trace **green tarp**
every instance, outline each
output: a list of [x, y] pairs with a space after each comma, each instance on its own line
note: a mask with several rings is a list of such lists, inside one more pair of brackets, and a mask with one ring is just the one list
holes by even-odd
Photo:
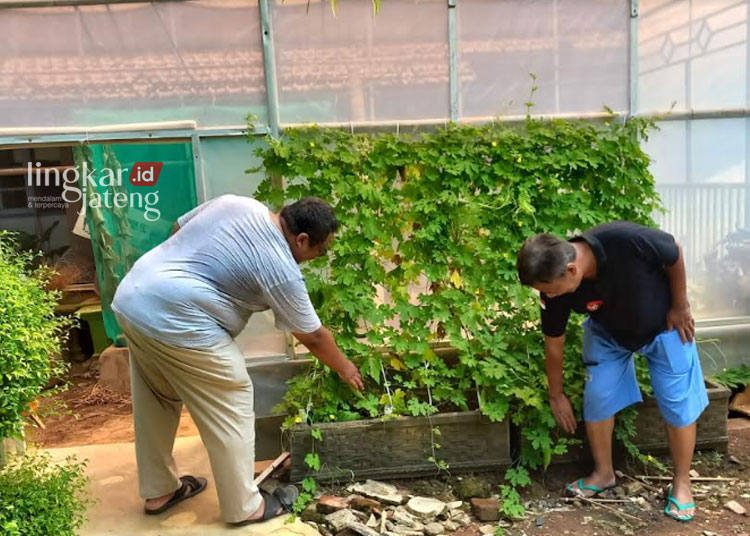
[[[79, 189], [85, 197], [86, 221], [92, 242], [101, 297], [104, 322], [107, 335], [119, 345], [125, 342], [110, 306], [117, 286], [134, 262], [142, 255], [166, 239], [176, 219], [197, 204], [191, 143], [133, 143], [106, 145], [84, 145], [73, 148], [79, 176]], [[162, 166], [155, 183], [149, 183], [148, 169], [156, 169], [160, 162]], [[135, 184], [129, 179], [135, 167], [134, 180], [141, 171], [142, 184]]]

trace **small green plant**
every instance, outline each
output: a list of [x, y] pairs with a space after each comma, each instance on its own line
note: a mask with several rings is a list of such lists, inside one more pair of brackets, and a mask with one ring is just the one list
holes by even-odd
[[433, 426], [431, 429], [431, 434], [430, 438], [431, 442], [431, 454], [427, 460], [434, 464], [439, 472], [448, 472], [449, 468], [449, 465], [446, 461], [439, 458], [438, 452], [442, 447], [439, 441], [442, 434], [438, 426]]
[[531, 481], [528, 471], [523, 467], [519, 466], [510, 468], [506, 471], [505, 478], [506, 483], [500, 484], [500, 512], [510, 519], [515, 520], [521, 519], [525, 517], [526, 511], [521, 499], [518, 489], [530, 485]]
[[526, 510], [522, 503], [520, 494], [517, 488], [508, 484], [500, 484], [500, 512], [510, 519], [518, 520], [524, 518], [526, 514]]
[[[302, 482], [302, 491], [298, 497], [293, 507], [293, 514], [298, 515], [302, 512], [313, 499], [318, 488], [317, 482], [314, 476], [306, 476]], [[316, 473], [320, 471], [321, 465], [320, 455], [315, 452], [315, 446], [316, 442], [323, 442], [322, 429], [313, 427], [310, 431], [312, 443], [312, 451], [306, 454], [304, 461], [308, 468]]]
[[716, 374], [713, 378], [716, 382], [730, 389], [741, 389], [743, 386], [750, 385], [750, 366], [743, 364], [738, 367], [732, 368], [725, 368], [720, 373]]
[[84, 513], [91, 501], [86, 494], [87, 479], [84, 475], [84, 466], [71, 458], [60, 464], [53, 463], [48, 456], [42, 454], [16, 458], [0, 471], [0, 533], [7, 536], [75, 536], [76, 530], [82, 526], [85, 520]]
[[32, 268], [36, 255], [26, 252], [19, 252], [13, 235], [0, 230], [0, 393], [0, 437], [21, 437], [25, 423], [24, 414], [34, 400], [42, 396], [42, 392], [52, 376], [62, 374], [65, 366], [61, 360], [54, 360], [50, 357], [59, 352], [61, 342], [71, 322], [70, 318], [55, 315], [58, 293], [45, 291], [45, 285], [52, 273], [45, 267]]

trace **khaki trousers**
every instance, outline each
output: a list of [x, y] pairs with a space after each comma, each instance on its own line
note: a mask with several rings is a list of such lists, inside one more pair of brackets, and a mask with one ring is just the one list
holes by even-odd
[[226, 341], [208, 348], [184, 348], [164, 344], [144, 334], [122, 317], [117, 318], [128, 341], [130, 353], [130, 366], [136, 449], [140, 495], [145, 499], [158, 497], [174, 492], [181, 485], [172, 452], [183, 403], [187, 406], [209, 455], [223, 520], [228, 523], [243, 521], [259, 508], [262, 499], [254, 481], [254, 458], [255, 422], [253, 385], [245, 367], [244, 356], [234, 341], [228, 336]]

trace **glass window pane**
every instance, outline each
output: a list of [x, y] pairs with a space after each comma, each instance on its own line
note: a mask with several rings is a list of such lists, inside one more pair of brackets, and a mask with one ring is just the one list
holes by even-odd
[[255, 137], [251, 145], [245, 137], [202, 137], [201, 142], [201, 150], [207, 189], [207, 197], [212, 198], [225, 194], [252, 196], [260, 183], [264, 178], [264, 173], [248, 174], [244, 171], [257, 166], [262, 162], [254, 154], [255, 149], [260, 145], [266, 145], [264, 137]]
[[265, 97], [261, 37], [257, 2], [236, 0], [186, 1], [3, 10], [0, 25], [0, 127], [80, 126], [196, 119], [200, 126], [243, 125], [248, 112], [253, 112], [263, 120]]
[[685, 121], [666, 121], [658, 124], [658, 129], [650, 133], [648, 141], [643, 144], [643, 149], [651, 158], [651, 171], [658, 184], [680, 184], [686, 182], [687, 172], [687, 138]]
[[593, 0], [558, 0], [557, 31], [559, 43], [559, 72], [560, 112], [577, 112], [600, 111], [604, 105], [616, 110], [627, 111], [629, 95], [629, 55], [628, 51], [629, 31], [628, 2]]
[[296, 0], [275, 0], [273, 11], [274, 39], [277, 62], [281, 121], [287, 123], [310, 122], [347, 122], [447, 118], [449, 110], [447, 3], [443, 0], [385, 0], [378, 15], [373, 17], [371, 0], [348, 0], [338, 2], [335, 17], [328, 2], [311, 2]]
[[748, 100], [748, 57], [747, 52], [749, 0], [641, 0], [639, 22], [639, 111], [669, 110], [674, 105], [678, 109], [742, 108]]
[[539, 87], [533, 98], [533, 112], [578, 112], [599, 111], [606, 105], [616, 110], [625, 110], [628, 104], [628, 22], [627, 3], [614, 0], [511, 0], [490, 3], [486, 0], [462, 0], [458, 12], [460, 98], [461, 116], [466, 117], [524, 114], [533, 83]]
[[750, 184], [747, 167], [748, 132], [750, 119], [717, 119], [706, 120], [663, 122], [661, 132], [652, 136], [645, 148], [655, 162], [651, 166], [667, 213], [654, 215], [661, 228], [672, 233], [683, 246], [689, 281], [689, 295], [697, 318], [719, 318], [750, 315]]
[[747, 119], [702, 120], [691, 121], [691, 175], [690, 180], [694, 182], [724, 184], [745, 182], [746, 139]]

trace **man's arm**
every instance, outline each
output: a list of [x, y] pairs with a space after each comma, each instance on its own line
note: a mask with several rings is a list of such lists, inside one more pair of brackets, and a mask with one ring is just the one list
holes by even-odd
[[548, 383], [550, 406], [558, 423], [567, 433], [572, 434], [576, 431], [577, 422], [571, 405], [563, 390], [563, 362], [565, 335], [554, 337], [545, 336], [545, 359]]
[[683, 254], [683, 250], [680, 244], [677, 244], [679, 252], [677, 261], [671, 266], [664, 268], [669, 281], [671, 300], [671, 306], [667, 316], [667, 330], [677, 329], [683, 343], [687, 341], [691, 342], [694, 340], [695, 328], [695, 324], [687, 297], [687, 280]]
[[337, 372], [341, 378], [355, 389], [360, 391], [364, 388], [362, 379], [356, 366], [343, 355], [330, 332], [321, 323], [310, 300], [304, 281], [301, 277], [263, 290], [267, 305], [273, 310], [277, 329], [290, 332], [301, 342], [323, 363]]
[[169, 237], [170, 237], [176, 233], [180, 228], [180, 226], [176, 221], [173, 226], [169, 235]]
[[570, 403], [564, 393], [563, 386], [563, 360], [566, 328], [570, 313], [570, 303], [566, 297], [548, 298], [543, 292], [540, 296], [541, 300], [541, 318], [542, 330], [545, 336], [545, 361], [547, 374], [550, 406], [559, 426], [569, 433], [574, 433], [577, 425], [576, 419]]
[[345, 357], [338, 347], [333, 337], [326, 327], [322, 326], [312, 333], [292, 333], [296, 338], [309, 349], [311, 353], [323, 363], [338, 373], [341, 379], [347, 383], [356, 390], [360, 391], [364, 389], [364, 384], [358, 369], [352, 362]]

